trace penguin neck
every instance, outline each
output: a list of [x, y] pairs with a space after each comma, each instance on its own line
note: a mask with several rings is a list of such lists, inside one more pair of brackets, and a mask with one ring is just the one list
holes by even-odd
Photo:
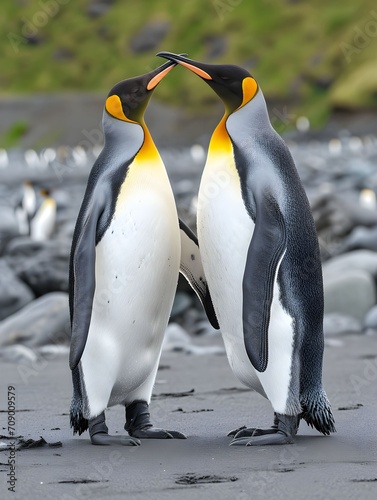
[[212, 135], [209, 146], [209, 154], [214, 155], [223, 155], [228, 153], [232, 154], [232, 147], [231, 140], [226, 127], [226, 123], [229, 116], [229, 112], [225, 112], [223, 116]]
[[140, 161], [154, 162], [158, 161], [161, 162], [161, 158], [150, 133], [143, 119], [140, 123], [143, 130], [144, 136], [143, 143], [137, 155], [137, 160]]

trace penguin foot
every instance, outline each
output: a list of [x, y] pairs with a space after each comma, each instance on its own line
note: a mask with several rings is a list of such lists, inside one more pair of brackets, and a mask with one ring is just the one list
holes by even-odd
[[97, 433], [91, 437], [91, 443], [94, 445], [113, 445], [115, 444], [127, 446], [137, 446], [141, 444], [140, 439], [135, 439], [131, 437], [125, 436], [115, 436], [104, 433]]
[[250, 428], [246, 428], [239, 430], [239, 432], [235, 434], [234, 439], [231, 441], [230, 446], [261, 446], [270, 445], [293, 444], [295, 435], [297, 434], [299, 419], [297, 416], [290, 416], [278, 414], [275, 414], [275, 424], [270, 428], [266, 429]]
[[126, 407], [126, 420], [125, 429], [129, 434], [131, 436], [135, 438], [146, 439], [186, 439], [185, 435], [177, 431], [165, 430], [166, 429], [153, 428], [150, 418], [149, 406], [146, 401], [135, 401]]
[[232, 431], [232, 433], [235, 432], [235, 434], [230, 434], [229, 432], [228, 436], [231, 435], [236, 439], [243, 437], [251, 437], [269, 434], [272, 434], [277, 433], [278, 430], [277, 427], [272, 426], [272, 427], [267, 429], [253, 428], [248, 428], [244, 427], [238, 430], [238, 432]]
[[227, 435], [228, 436], [236, 438], [251, 436], [255, 436], [276, 433], [278, 429], [278, 420], [274, 412], [274, 423], [269, 429], [249, 428], [245, 427], [247, 426], [242, 426], [234, 430], [230, 431]]
[[145, 438], [152, 439], [186, 439], [185, 435], [177, 431], [166, 430], [158, 428], [148, 427], [145, 428], [137, 429], [132, 432], [132, 435], [129, 430], [130, 436], [141, 439]]
[[231, 431], [226, 435], [229, 437], [234, 437], [240, 432], [246, 429], [247, 429], [245, 425], [243, 426], [242, 426]]
[[278, 431], [273, 434], [253, 436], [254, 437], [244, 437], [233, 439], [230, 444], [230, 446], [259, 446], [272, 445], [293, 444], [294, 440], [293, 436], [288, 436]]
[[109, 445], [118, 444], [128, 446], [136, 446], [142, 444], [139, 440], [131, 437], [123, 436], [113, 436], [108, 434], [108, 428], [105, 421], [105, 413], [103, 412], [95, 418], [89, 420], [89, 430], [91, 442], [94, 445]]

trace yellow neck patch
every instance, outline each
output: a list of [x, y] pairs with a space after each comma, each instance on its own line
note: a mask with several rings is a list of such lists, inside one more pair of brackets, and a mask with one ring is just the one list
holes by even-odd
[[144, 133], [144, 140], [143, 144], [138, 153], [134, 161], [147, 162], [149, 163], [154, 162], [160, 162], [162, 161], [159, 153], [156, 147], [149, 131], [144, 122], [142, 125]]
[[230, 138], [228, 133], [226, 129], [226, 120], [229, 114], [225, 113], [223, 117], [217, 126], [211, 138], [209, 149], [211, 153], [221, 154], [228, 153], [232, 151], [232, 147]]
[[125, 121], [133, 123], [138, 123], [134, 121], [127, 118], [123, 111], [122, 105], [120, 99], [118, 95], [112, 95], [107, 98], [106, 102], [105, 107], [108, 113], [115, 118]]
[[243, 99], [243, 100], [241, 104], [237, 109], [239, 109], [250, 101], [255, 95], [258, 89], [258, 85], [256, 81], [251, 77], [247, 77], [242, 81]]

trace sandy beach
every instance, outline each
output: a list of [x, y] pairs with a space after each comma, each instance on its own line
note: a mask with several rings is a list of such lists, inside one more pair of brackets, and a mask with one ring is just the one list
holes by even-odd
[[[70, 373], [66, 354], [43, 356], [33, 366], [2, 363], [0, 374], [3, 381], [1, 395], [1, 434], [7, 434], [7, 385], [13, 385], [16, 390], [16, 435], [36, 440], [42, 436], [47, 443], [62, 442], [60, 447], [44, 446], [16, 451], [16, 493], [7, 492], [7, 462], [9, 450], [1, 451], [1, 498], [48, 499], [71, 500], [85, 498], [189, 499], [208, 498], [267, 499], [284, 498], [329, 499], [376, 498], [377, 486], [376, 464], [377, 460], [377, 355], [375, 338], [362, 335], [342, 336], [341, 345], [325, 348], [324, 384], [333, 406], [338, 432], [330, 437], [323, 437], [302, 423], [295, 444], [276, 447], [229, 447], [228, 431], [245, 424], [263, 426], [272, 423], [271, 405], [257, 394], [244, 388], [234, 377], [224, 355], [210, 356], [191, 356], [176, 352], [163, 353], [151, 405], [153, 425], [181, 431], [188, 435], [188, 440], [143, 441], [141, 447], [96, 447], [91, 445], [87, 433], [79, 437], [71, 435], [68, 415], [71, 393]], [[119, 406], [107, 411], [111, 433], [124, 433], [124, 410]], [[221, 345], [221, 339], [206, 337], [195, 341], [204, 345]]]

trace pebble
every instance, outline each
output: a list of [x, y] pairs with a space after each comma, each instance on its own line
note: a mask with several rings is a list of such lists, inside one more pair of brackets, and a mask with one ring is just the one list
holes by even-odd
[[0, 259], [0, 320], [1, 320], [18, 311], [24, 306], [34, 299], [34, 295], [32, 291], [24, 282], [19, 279], [4, 259]]
[[374, 305], [368, 312], [365, 317], [364, 320], [363, 329], [366, 334], [371, 335], [376, 335], [377, 333], [377, 305]]
[[325, 280], [333, 276], [338, 276], [350, 270], [359, 270], [367, 272], [377, 278], [377, 253], [373, 252], [373, 251], [361, 249], [341, 255], [335, 257], [323, 264], [323, 274]]
[[38, 358], [37, 354], [30, 348], [19, 344], [9, 346], [0, 348], [0, 358], [2, 362], [14, 363], [23, 364], [32, 364], [36, 362]]
[[224, 348], [217, 346], [201, 346], [193, 344], [192, 338], [185, 329], [176, 323], [170, 323], [166, 330], [163, 345], [163, 351], [178, 351], [183, 352], [186, 354], [202, 355], [215, 354], [224, 354], [225, 352]]
[[325, 337], [330, 337], [347, 334], [359, 334], [362, 330], [362, 326], [361, 321], [352, 316], [348, 314], [333, 313], [329, 313], [324, 315], [323, 328]]
[[[323, 142], [316, 140], [298, 143], [291, 142], [289, 146], [306, 189], [316, 223], [321, 249], [325, 290], [325, 311], [324, 328], [327, 342], [337, 342], [344, 333], [360, 331], [360, 324], [366, 332], [373, 331], [372, 312], [377, 301], [374, 278], [377, 281], [377, 175], [376, 171], [377, 141], [374, 135], [363, 137], [345, 132]], [[54, 292], [66, 293], [68, 289], [68, 268], [71, 240], [77, 214], [84, 194], [87, 174], [101, 146], [96, 147], [96, 152], [84, 153], [81, 149], [62, 146], [53, 151], [50, 147], [42, 151], [30, 150], [26, 152], [19, 150], [1, 151], [2, 164], [0, 190], [1, 198], [0, 217], [0, 262], [7, 265], [9, 281], [5, 289], [0, 287], [0, 306], [7, 302], [8, 292], [19, 285], [24, 291], [24, 302], [18, 303], [22, 293], [18, 293], [10, 309], [1, 307], [2, 318], [16, 313], [36, 297], [47, 297]], [[56, 231], [52, 239], [41, 244], [19, 236], [12, 202], [26, 173], [37, 184], [53, 190], [57, 205]], [[198, 186], [206, 155], [200, 141], [188, 148], [177, 147], [160, 151], [165, 162], [176, 198], [179, 216], [195, 230], [195, 218]], [[180, 284], [172, 312], [173, 323], [168, 326], [169, 348], [175, 349], [179, 343], [184, 352], [201, 353], [202, 346], [193, 344], [192, 339], [199, 344], [201, 335], [219, 334], [212, 331], [199, 303], [186, 284]], [[138, 51], [144, 50], [146, 40], [136, 40], [145, 29], [148, 35], [146, 44], [155, 43], [149, 35], [164, 36], [172, 26], [151, 20], [133, 38], [133, 43], [139, 43]], [[169, 330], [178, 322], [184, 333], [180, 339], [170, 337]], [[106, 4], [101, 0], [93, 0], [92, 5]], [[62, 168], [57, 172], [53, 167], [57, 161]], [[47, 331], [42, 334], [48, 342]]]
[[325, 278], [324, 283], [325, 313], [339, 313], [349, 315], [362, 322], [365, 315], [368, 311], [376, 302], [376, 285], [372, 275], [362, 270], [350, 269], [337, 275], [333, 274]]
[[70, 340], [70, 323], [68, 303], [68, 294], [61, 292], [54, 292], [45, 295], [33, 301], [19, 311], [13, 314], [0, 322], [0, 348], [14, 344], [22, 344], [28, 347], [33, 348], [51, 344], [57, 345], [62, 344], [68, 344]]
[[7, 262], [17, 276], [31, 288], [37, 297], [53, 291], [68, 291], [68, 281], [69, 259], [71, 243], [69, 240], [64, 240], [34, 241], [28, 238], [18, 238], [10, 243], [6, 250], [6, 256]]

